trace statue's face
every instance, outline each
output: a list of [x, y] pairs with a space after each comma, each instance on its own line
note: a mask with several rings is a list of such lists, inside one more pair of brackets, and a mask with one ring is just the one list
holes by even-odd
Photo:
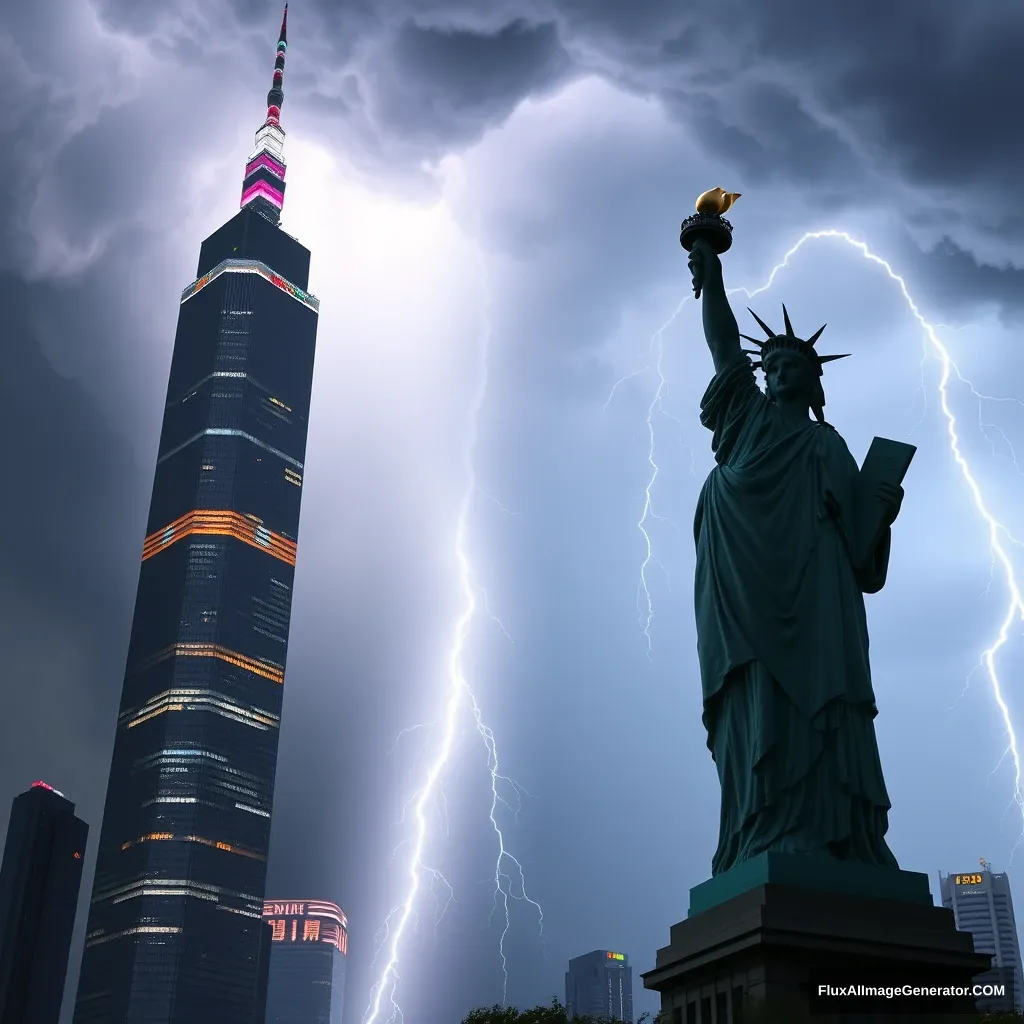
[[783, 403], [809, 402], [812, 393], [813, 379], [813, 368], [807, 359], [798, 353], [787, 349], [779, 349], [769, 354], [764, 361], [764, 369], [768, 393], [775, 401]]

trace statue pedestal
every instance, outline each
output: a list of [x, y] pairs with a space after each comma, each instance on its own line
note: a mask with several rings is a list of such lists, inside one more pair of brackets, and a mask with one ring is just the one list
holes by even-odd
[[[897, 1003], [864, 995], [842, 998], [818, 994], [818, 985], [931, 986], [971, 986], [974, 977], [989, 968], [990, 957], [974, 953], [971, 935], [956, 930], [952, 912], [921, 898], [921, 879], [927, 891], [927, 876], [876, 868], [888, 876], [888, 892], [834, 891], [812, 883], [822, 878], [811, 870], [811, 884], [793, 884], [791, 858], [782, 857], [781, 867], [773, 871], [776, 854], [757, 867], [756, 860], [738, 867], [746, 872], [739, 880], [728, 872], [691, 890], [691, 916], [670, 928], [670, 945], [657, 951], [656, 968], [642, 975], [645, 988], [660, 992], [666, 1024], [795, 1024], [815, 1020], [869, 1024], [907, 1024], [913, 1020], [961, 1024], [974, 1006], [973, 997], [901, 997]], [[856, 890], [866, 879], [854, 869], [844, 888]], [[765, 879], [750, 887], [742, 882], [760, 875]], [[844, 866], [832, 863], [828, 867], [841, 872]]]

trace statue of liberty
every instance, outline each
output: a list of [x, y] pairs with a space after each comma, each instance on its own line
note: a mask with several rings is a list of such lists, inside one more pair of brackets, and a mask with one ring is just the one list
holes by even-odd
[[[689, 263], [715, 373], [701, 403], [701, 423], [712, 432], [711, 444], [716, 463], [700, 493], [694, 527], [696, 547], [695, 608], [707, 743], [717, 768], [722, 790], [719, 843], [712, 864], [713, 876], [766, 851], [813, 855], [897, 869], [898, 865], [885, 840], [890, 806], [874, 732], [876, 708], [868, 656], [869, 643], [863, 595], [878, 592], [885, 584], [890, 548], [890, 529], [901, 508], [903, 488], [891, 481], [873, 484], [866, 497], [881, 528], [864, 548], [864, 482], [843, 438], [824, 418], [823, 363], [843, 357], [818, 355], [815, 347], [824, 327], [805, 341], [796, 336], [784, 306], [784, 333], [777, 334], [754, 314], [767, 338], [741, 336], [726, 294], [717, 248], [705, 236], [693, 240]], [[741, 337], [757, 344], [754, 353], [741, 349]], [[754, 380], [757, 368], [764, 371], [766, 391]]]

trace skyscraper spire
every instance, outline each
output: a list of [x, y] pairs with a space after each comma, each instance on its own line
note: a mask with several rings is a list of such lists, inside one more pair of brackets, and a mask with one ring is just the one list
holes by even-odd
[[288, 5], [286, 2], [277, 45], [272, 86], [267, 95], [267, 116], [255, 137], [255, 148], [246, 166], [241, 198], [240, 207], [252, 206], [255, 211], [275, 224], [279, 223], [284, 198], [286, 165], [283, 152], [285, 134], [280, 124], [280, 114], [284, 99], [283, 80], [287, 43], [287, 21]]
[[283, 88], [283, 77], [287, 45], [287, 22], [288, 4], [285, 3], [277, 48], [272, 88], [268, 93], [267, 101], [268, 105], [267, 122], [279, 123], [280, 111], [284, 99]]

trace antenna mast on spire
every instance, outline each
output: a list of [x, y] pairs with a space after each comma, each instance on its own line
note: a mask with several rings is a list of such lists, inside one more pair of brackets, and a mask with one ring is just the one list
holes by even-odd
[[287, 42], [287, 21], [288, 5], [286, 2], [277, 45], [272, 86], [267, 95], [267, 112], [265, 121], [256, 133], [254, 150], [250, 157], [245, 170], [240, 207], [252, 206], [255, 211], [275, 224], [279, 223], [284, 200], [286, 164], [283, 152], [285, 133], [280, 124], [280, 114], [284, 99], [283, 81]]

